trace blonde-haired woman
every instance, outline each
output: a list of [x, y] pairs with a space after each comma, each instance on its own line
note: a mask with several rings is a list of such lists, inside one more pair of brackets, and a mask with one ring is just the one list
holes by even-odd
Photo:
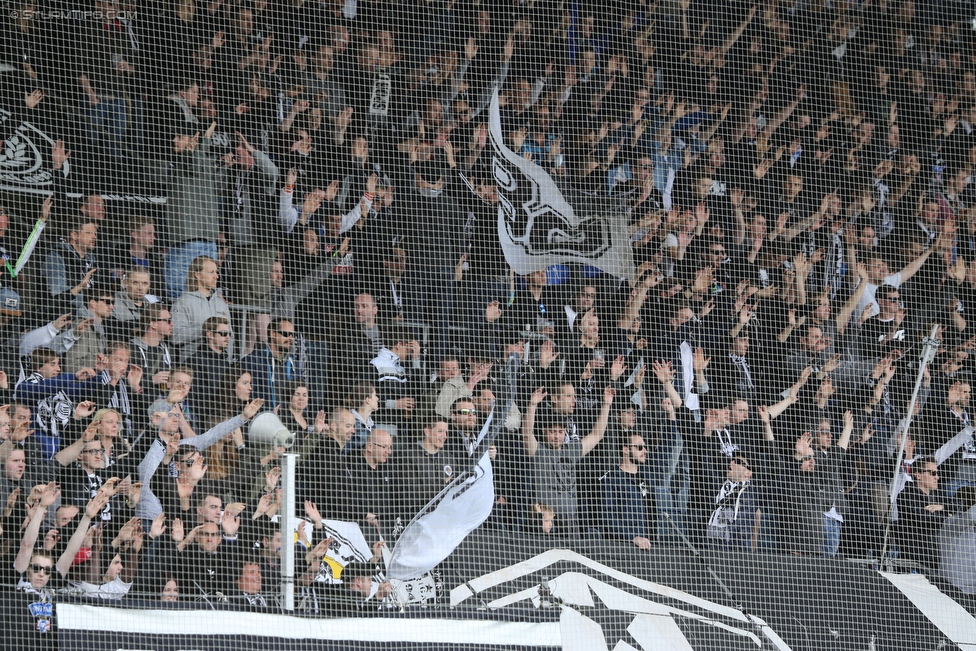
[[[103, 459], [101, 468], [112, 468], [110, 475], [122, 479], [119, 488], [121, 494], [128, 494], [131, 486], [131, 476], [137, 476], [138, 459], [131, 455], [132, 445], [120, 434], [123, 428], [123, 417], [117, 410], [109, 408], [96, 409], [95, 402], [84, 401], [76, 406], [73, 418], [66, 430], [66, 438], [70, 438], [72, 430], [77, 433], [84, 421], [91, 415], [89, 423], [72, 444], [62, 448], [54, 457], [63, 468], [71, 465], [79, 458], [88, 443], [96, 439], [101, 442]], [[130, 495], [130, 498], [138, 499], [137, 495]]]

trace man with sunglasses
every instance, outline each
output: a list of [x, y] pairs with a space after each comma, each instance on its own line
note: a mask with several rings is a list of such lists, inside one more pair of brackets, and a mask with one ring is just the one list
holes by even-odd
[[76, 529], [58, 560], [49, 552], [36, 548], [41, 528], [51, 507], [60, 496], [60, 492], [54, 483], [44, 486], [41, 498], [30, 517], [12, 568], [19, 575], [15, 592], [5, 589], [0, 592], [0, 610], [5, 616], [5, 628], [4, 649], [59, 649], [53, 599], [54, 592], [61, 587], [84, 541], [92, 522], [104, 506], [108, 497], [107, 493], [101, 493], [87, 504]]
[[911, 475], [912, 480], [897, 498], [898, 521], [893, 524], [895, 537], [899, 547], [899, 558], [917, 562], [928, 568], [938, 568], [938, 534], [947, 515], [945, 506], [936, 499], [940, 478], [937, 460], [933, 457], [923, 457], [912, 464]]
[[[199, 347], [196, 352], [187, 359], [186, 363], [194, 372], [193, 395], [204, 397], [216, 395], [220, 380], [231, 363], [227, 352], [231, 339], [230, 325], [227, 318], [220, 316], [207, 317], [202, 326], [203, 338], [205, 345]], [[205, 411], [212, 406], [209, 400], [200, 400], [201, 408]]]
[[112, 291], [107, 288], [91, 295], [85, 307], [80, 308], [77, 312], [78, 321], [71, 333], [78, 338], [65, 354], [65, 367], [67, 371], [73, 373], [83, 368], [96, 367], [96, 357], [105, 353], [105, 348], [108, 337], [106, 330], [106, 322], [112, 314], [115, 299]]
[[282, 392], [285, 382], [295, 380], [307, 383], [309, 379], [307, 359], [295, 345], [297, 336], [295, 327], [292, 321], [285, 319], [280, 319], [269, 324], [267, 344], [256, 349], [242, 360], [242, 366], [252, 374], [252, 397], [263, 398], [271, 409], [286, 399]]
[[906, 340], [906, 329], [902, 325], [906, 315], [905, 305], [901, 300], [898, 288], [888, 285], [883, 285], [876, 291], [876, 300], [880, 310], [873, 316], [864, 321], [860, 328], [858, 339], [859, 357], [866, 359], [875, 359], [883, 357], [892, 351], [898, 349], [904, 350], [910, 345]]
[[132, 363], [142, 368], [154, 387], [161, 388], [168, 382], [170, 370], [176, 360], [170, 350], [166, 342], [172, 335], [173, 326], [170, 312], [164, 304], [157, 303], [146, 306], [141, 315], [140, 326], [141, 333], [130, 340], [130, 355]]
[[[603, 487], [603, 513], [605, 532], [610, 538], [631, 540], [639, 549], [649, 550], [655, 537], [656, 513], [653, 484], [646, 473], [648, 452], [645, 439], [633, 429], [618, 434], [617, 443], [621, 458], [617, 467], [607, 472], [601, 479]], [[632, 408], [621, 409], [622, 420], [630, 419]]]

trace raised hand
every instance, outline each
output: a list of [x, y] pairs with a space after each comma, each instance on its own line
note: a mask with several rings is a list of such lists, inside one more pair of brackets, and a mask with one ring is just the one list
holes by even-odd
[[[77, 421], [88, 417], [94, 413], [97, 409], [97, 404], [91, 401], [82, 401], [76, 405], [73, 416]], [[91, 440], [91, 438], [86, 438], [86, 440]]]
[[611, 378], [615, 381], [627, 370], [628, 366], [624, 363], [625, 359], [623, 355], [619, 355], [613, 362], [611, 366]]
[[99, 491], [94, 498], [91, 499], [86, 506], [85, 511], [85, 515], [90, 519], [94, 519], [103, 510], [109, 499], [109, 495], [103, 491]]
[[52, 158], [54, 169], [59, 170], [69, 158], [71, 154], [71, 151], [65, 149], [63, 140], [57, 140], [52, 149]]
[[149, 533], [150, 539], [155, 540], [164, 534], [167, 528], [165, 523], [166, 521], [166, 517], [165, 513], [161, 513], [155, 517], [151, 525]]
[[317, 505], [309, 500], [304, 501], [305, 514], [315, 527], [319, 527], [322, 523], [323, 519], [317, 507]]
[[700, 348], [695, 348], [693, 355], [693, 369], [695, 373], [702, 372], [706, 370], [710, 362], [711, 358], [710, 356], [706, 358], [704, 349]]
[[252, 419], [258, 412], [264, 403], [264, 399], [256, 399], [251, 401], [250, 401], [241, 414], [242, 419], [246, 422]]
[[546, 340], [540, 348], [540, 367], [544, 369], [549, 368], [550, 365], [559, 357], [560, 353], [555, 351], [555, 344], [550, 340]]
[[658, 381], [662, 384], [666, 384], [673, 381], [674, 372], [670, 361], [654, 360], [652, 363], [652, 371]]
[[536, 406], [542, 402], [547, 396], [547, 392], [545, 387], [539, 387], [534, 391], [530, 397], [530, 404]]
[[59, 499], [61, 494], [59, 486], [53, 482], [51, 482], [45, 486], [41, 495], [39, 504], [46, 508], [51, 506]]
[[804, 432], [797, 440], [795, 447], [796, 454], [802, 457], [808, 456], [813, 454], [812, 441], [812, 435], [808, 432]]
[[761, 422], [765, 425], [769, 425], [771, 418], [768, 409], [767, 405], [762, 405], [757, 407], [757, 412], [760, 418]]

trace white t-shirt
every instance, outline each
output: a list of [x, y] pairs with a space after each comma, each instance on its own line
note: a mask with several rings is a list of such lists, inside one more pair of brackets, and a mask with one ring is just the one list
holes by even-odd
[[[876, 295], [879, 286], [869, 281], [865, 281], [867, 285], [853, 316], [855, 320], [860, 319], [864, 310], [870, 304], [872, 308], [868, 316], [872, 317], [880, 312], [880, 307], [877, 302]], [[902, 277], [900, 271], [884, 278], [883, 283], [899, 289], [902, 282]]]
[[130, 589], [132, 584], [123, 582], [118, 576], [113, 581], [103, 584], [97, 585], [82, 581], [78, 582], [71, 582], [72, 587], [83, 590], [87, 596], [105, 599], [119, 600], [127, 594]]

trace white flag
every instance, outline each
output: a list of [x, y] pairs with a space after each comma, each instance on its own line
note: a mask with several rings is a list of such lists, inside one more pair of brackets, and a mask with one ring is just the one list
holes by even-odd
[[[482, 524], [491, 514], [495, 498], [492, 469], [487, 447], [483, 447], [484, 452], [476, 464], [468, 470], [461, 473], [436, 496], [406, 527], [398, 540], [387, 568], [387, 578], [405, 581], [419, 577], [430, 571], [451, 554], [469, 533]], [[486, 420], [479, 436], [479, 443], [490, 430], [494, 411]]]

